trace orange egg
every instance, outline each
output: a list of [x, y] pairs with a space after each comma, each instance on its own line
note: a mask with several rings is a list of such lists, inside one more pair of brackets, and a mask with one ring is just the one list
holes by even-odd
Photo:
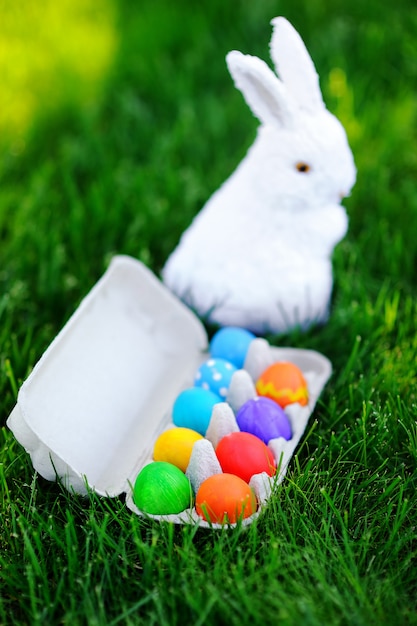
[[283, 408], [288, 404], [297, 403], [303, 406], [307, 405], [309, 397], [307, 383], [300, 368], [291, 362], [276, 362], [267, 368], [262, 374], [256, 383], [256, 390], [259, 395], [267, 397], [275, 401]]
[[226, 473], [213, 475], [202, 482], [196, 496], [196, 512], [205, 520], [210, 522], [224, 524], [231, 523], [235, 523], [240, 519], [246, 518], [256, 512], [257, 508], [256, 496], [250, 486], [238, 476]]
[[184, 472], [186, 471], [189, 462], [193, 447], [195, 442], [204, 438], [199, 433], [191, 429], [183, 427], [175, 427], [164, 431], [157, 439], [154, 445], [153, 458], [156, 461], [164, 461], [172, 464], [176, 466]]

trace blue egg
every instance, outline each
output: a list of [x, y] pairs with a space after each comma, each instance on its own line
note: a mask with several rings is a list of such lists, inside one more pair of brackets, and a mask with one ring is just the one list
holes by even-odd
[[233, 364], [226, 360], [221, 358], [211, 358], [201, 365], [196, 374], [194, 383], [196, 387], [201, 387], [204, 389], [209, 390], [221, 397], [221, 401], [225, 401], [232, 376], [237, 369]]
[[172, 419], [174, 424], [179, 427], [183, 427], [191, 429], [205, 436], [209, 423], [214, 405], [223, 401], [218, 395], [209, 390], [202, 387], [194, 387], [182, 391], [177, 398], [174, 403], [172, 411]]
[[215, 333], [210, 343], [210, 353], [213, 358], [222, 358], [234, 364], [239, 369], [243, 368], [244, 363], [249, 346], [253, 339], [255, 339], [255, 335], [249, 331], [243, 328], [230, 326], [222, 328]]

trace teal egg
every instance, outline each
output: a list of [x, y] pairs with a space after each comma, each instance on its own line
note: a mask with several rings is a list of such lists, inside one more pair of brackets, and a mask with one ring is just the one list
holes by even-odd
[[233, 363], [237, 369], [243, 368], [244, 363], [249, 346], [253, 339], [255, 339], [255, 335], [246, 329], [232, 326], [228, 326], [220, 329], [214, 334], [210, 343], [210, 353], [213, 358], [221, 358]]
[[172, 421], [176, 426], [188, 428], [194, 430], [204, 436], [208, 427], [214, 405], [223, 401], [218, 395], [208, 389], [200, 387], [194, 387], [182, 391], [177, 398], [174, 403], [172, 411]]
[[133, 491], [133, 500], [135, 504], [142, 512], [155, 515], [162, 515], [177, 514], [192, 506], [193, 494], [190, 481], [180, 469], [169, 463], [161, 461], [155, 461], [143, 467], [136, 479]]

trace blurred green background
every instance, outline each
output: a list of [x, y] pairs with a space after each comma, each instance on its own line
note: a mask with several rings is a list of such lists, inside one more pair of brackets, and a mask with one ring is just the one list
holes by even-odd
[[70, 103], [82, 105], [96, 97], [101, 82], [111, 67], [117, 50], [117, 39], [114, 7], [111, 2], [99, 2], [76, 0], [61, 0], [57, 2], [47, 1], [41, 4], [29, 1], [3, 3], [0, 31], [0, 70], [2, 78], [2, 98], [0, 112], [0, 132], [11, 144], [11, 151], [15, 154], [24, 149], [27, 132], [41, 115], [45, 117]]
[[[193, 4], [189, 0], [129, 2], [125, 0], [47, 0], [41, 5], [31, 0], [2, 1], [0, 27], [0, 74], [2, 78], [0, 114], [0, 294], [4, 294], [2, 309], [8, 308], [6, 342], [33, 327], [49, 341], [104, 269], [113, 253], [127, 253], [139, 258], [158, 273], [185, 227], [242, 158], [255, 135], [257, 124], [234, 86], [225, 66], [225, 53], [234, 48], [268, 59], [271, 18], [282, 13], [298, 28], [316, 64], [326, 104], [345, 124], [358, 168], [358, 181], [346, 204], [351, 222], [348, 236], [335, 253], [336, 293], [345, 316], [365, 294], [373, 300], [387, 282], [404, 292], [413, 293], [415, 284], [417, 212], [416, 175], [416, 8], [407, 0], [392, 3], [313, 0], [307, 3], [271, 0], [222, 2], [215, 0]], [[25, 374], [23, 364], [16, 363], [19, 379]]]

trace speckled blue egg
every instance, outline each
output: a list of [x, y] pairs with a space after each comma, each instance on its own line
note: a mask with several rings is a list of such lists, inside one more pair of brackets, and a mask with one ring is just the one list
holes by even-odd
[[186, 389], [179, 394], [174, 403], [172, 411], [172, 419], [174, 424], [179, 427], [183, 427], [191, 429], [199, 433], [204, 436], [208, 427], [214, 405], [223, 401], [220, 396], [208, 389], [201, 387], [194, 387]]
[[239, 369], [243, 368], [244, 363], [249, 346], [253, 339], [255, 339], [255, 335], [244, 328], [230, 326], [222, 328], [215, 333], [210, 343], [210, 353], [213, 358], [222, 358], [232, 363]]
[[232, 376], [237, 369], [234, 365], [225, 359], [217, 358], [211, 358], [201, 365], [196, 374], [194, 383], [196, 387], [200, 387], [204, 389], [209, 390], [218, 395], [221, 399], [221, 401], [225, 401]]
[[288, 417], [284, 411], [277, 403], [270, 399], [265, 397], [256, 397], [245, 402], [236, 414], [236, 420], [241, 431], [250, 433], [256, 436], [266, 444], [272, 439], [282, 437], [287, 440], [291, 440], [292, 434], [291, 425]]

